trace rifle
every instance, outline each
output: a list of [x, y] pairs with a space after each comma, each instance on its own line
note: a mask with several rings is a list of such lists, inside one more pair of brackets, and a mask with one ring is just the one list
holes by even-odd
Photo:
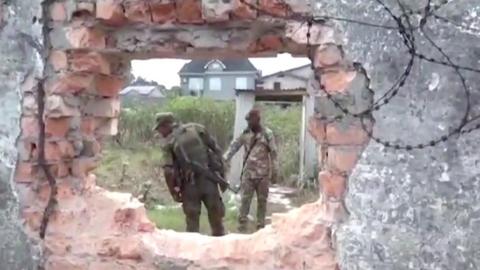
[[214, 173], [211, 171], [205, 168], [201, 165], [194, 161], [188, 160], [188, 164], [193, 172], [204, 177], [213, 182], [217, 184], [225, 186], [231, 191], [236, 194], [239, 192], [239, 189], [235, 189], [226, 181], [220, 176], [216, 173]]

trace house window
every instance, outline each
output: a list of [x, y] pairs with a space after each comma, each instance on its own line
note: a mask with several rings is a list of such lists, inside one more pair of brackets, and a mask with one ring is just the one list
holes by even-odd
[[199, 91], [203, 90], [204, 86], [204, 82], [203, 78], [189, 78], [189, 80], [188, 89], [194, 91]]
[[203, 67], [206, 69], [210, 71], [218, 71], [216, 72], [223, 70], [224, 67], [223, 63], [218, 60], [213, 60], [209, 62]]
[[247, 89], [247, 78], [245, 77], [237, 77], [236, 79], [235, 88], [238, 89], [243, 90]]
[[281, 88], [281, 83], [279, 82], [274, 82], [274, 90], [280, 90]]
[[212, 91], [221, 91], [222, 86], [221, 83], [221, 79], [218, 77], [213, 77], [209, 79], [209, 89]]
[[218, 63], [214, 63], [211, 65], [211, 69], [216, 70], [217, 70], [221, 69], [220, 65]]

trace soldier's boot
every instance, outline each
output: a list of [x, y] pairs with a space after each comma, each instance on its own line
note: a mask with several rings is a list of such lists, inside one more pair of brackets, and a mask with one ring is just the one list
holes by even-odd
[[261, 229], [265, 227], [265, 223], [267, 208], [268, 199], [269, 187], [269, 183], [268, 179], [263, 179], [265, 180], [260, 181], [256, 188], [257, 200], [257, 230]]
[[218, 194], [210, 194], [205, 197], [204, 202], [208, 212], [208, 217], [212, 236], [221, 236], [225, 235], [225, 229], [223, 223], [223, 218], [225, 215], [225, 208], [221, 196], [217, 193]]
[[242, 184], [241, 199], [241, 203], [239, 211], [238, 222], [238, 231], [241, 233], [245, 233], [247, 232], [248, 216], [250, 209], [250, 207], [253, 196], [255, 190], [252, 182], [248, 179], [246, 179]]
[[248, 229], [248, 220], [239, 217], [237, 230], [238, 230], [239, 233], [247, 233]]

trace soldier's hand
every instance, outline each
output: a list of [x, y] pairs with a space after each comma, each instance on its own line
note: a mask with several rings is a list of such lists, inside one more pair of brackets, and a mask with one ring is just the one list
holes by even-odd
[[182, 196], [180, 192], [176, 192], [178, 193], [174, 193], [172, 196], [174, 200], [175, 201], [181, 203], [183, 202]]
[[220, 189], [222, 192], [223, 193], [227, 190], [228, 186], [225, 184], [219, 184], [220, 188]]

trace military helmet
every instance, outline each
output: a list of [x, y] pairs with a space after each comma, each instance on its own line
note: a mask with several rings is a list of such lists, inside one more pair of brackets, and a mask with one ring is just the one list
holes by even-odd
[[168, 123], [173, 123], [175, 122], [175, 118], [172, 112], [163, 112], [161, 113], [157, 113], [155, 116], [155, 125], [153, 130], [157, 130], [160, 126], [165, 124]]

